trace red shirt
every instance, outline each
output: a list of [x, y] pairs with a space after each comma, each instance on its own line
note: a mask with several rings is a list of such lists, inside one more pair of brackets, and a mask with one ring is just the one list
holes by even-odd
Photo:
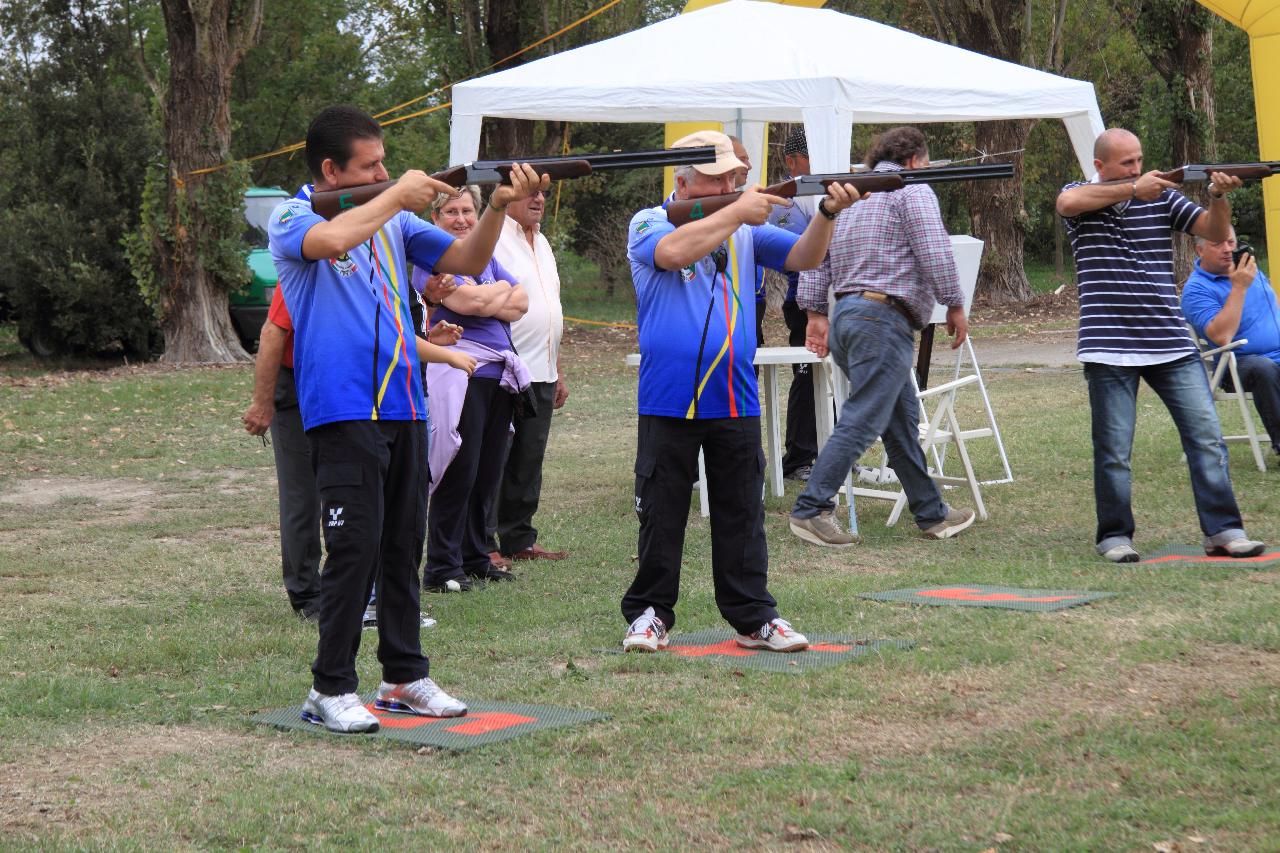
[[293, 368], [293, 352], [294, 336], [292, 322], [282, 295], [282, 289], [277, 286], [274, 291], [273, 297], [268, 313], [268, 320], [277, 326], [287, 331], [281, 362], [282, 366], [291, 369]]

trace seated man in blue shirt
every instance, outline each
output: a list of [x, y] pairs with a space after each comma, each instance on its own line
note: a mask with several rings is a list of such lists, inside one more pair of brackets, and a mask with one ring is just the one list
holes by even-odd
[[[832, 184], [810, 226], [800, 236], [765, 223], [774, 205], [789, 202], [749, 187], [735, 203], [676, 229], [668, 220], [663, 205], [638, 212], [630, 222], [628, 253], [636, 294], [641, 356], [635, 506], [640, 522], [637, 575], [622, 601], [622, 612], [629, 625], [623, 649], [651, 652], [664, 648], [674, 623], [684, 539], [699, 450], [704, 452], [710, 508], [713, 583], [719, 612], [736, 630], [739, 647], [784, 652], [805, 650], [809, 641], [780, 617], [767, 587], [767, 557], [762, 496], [764, 460], [760, 434], [760, 412], [753, 363], [756, 346], [755, 302], [752, 297], [757, 263], [779, 270], [815, 268], [825, 256], [836, 214], [859, 198], [853, 186]], [[677, 168], [675, 198], [681, 200], [733, 193], [735, 169], [743, 167], [724, 133], [704, 131], [678, 140], [673, 147], [716, 146], [716, 162]]]
[[1257, 267], [1255, 259], [1247, 253], [1234, 265], [1232, 255], [1238, 244], [1233, 229], [1227, 239], [1219, 242], [1210, 242], [1202, 238], [1196, 240], [1197, 262], [1182, 292], [1182, 313], [1200, 337], [1219, 347], [1243, 338], [1248, 342], [1236, 350], [1240, 378], [1245, 390], [1251, 393], [1275, 452], [1280, 453], [1280, 306], [1267, 278]]

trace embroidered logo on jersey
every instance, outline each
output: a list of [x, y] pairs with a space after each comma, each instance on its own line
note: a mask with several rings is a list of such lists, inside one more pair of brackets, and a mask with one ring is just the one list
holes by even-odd
[[779, 227], [786, 228], [790, 225], [791, 211], [789, 210], [782, 213], [778, 218], [775, 224]]
[[294, 210], [291, 208], [287, 208], [283, 210], [278, 218], [278, 222], [282, 224], [290, 220], [294, 215]]
[[634, 233], [638, 234], [642, 233], [648, 230], [651, 226], [653, 222], [645, 220], [647, 221], [641, 222], [636, 228]]
[[688, 283], [693, 281], [696, 275], [695, 264], [691, 264], [681, 270], [681, 276], [684, 283]]
[[329, 520], [327, 526], [331, 528], [340, 527], [344, 525], [344, 520], [342, 517], [343, 507], [334, 507], [329, 509]]
[[352, 275], [356, 270], [356, 265], [354, 261], [346, 251], [337, 258], [331, 258], [329, 262], [336, 272], [345, 277]]

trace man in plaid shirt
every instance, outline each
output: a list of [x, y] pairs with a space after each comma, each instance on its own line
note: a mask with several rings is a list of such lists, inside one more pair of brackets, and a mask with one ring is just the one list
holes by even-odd
[[[914, 184], [893, 192], [876, 194], [839, 214], [828, 255], [819, 268], [801, 273], [796, 304], [808, 313], [805, 347], [821, 357], [830, 353], [850, 382], [851, 394], [842, 407], [833, 433], [817, 458], [808, 482], [793, 508], [789, 528], [799, 538], [821, 546], [850, 546], [859, 539], [842, 531], [833, 518], [834, 497], [854, 464], [878, 436], [883, 440], [891, 464], [904, 489], [917, 524], [927, 538], [945, 540], [973, 524], [973, 510], [949, 508], [929, 474], [918, 436], [919, 406], [911, 378], [914, 332], [928, 322], [935, 301], [947, 306], [947, 331], [954, 336], [953, 349], [966, 340], [967, 324], [953, 254], [934, 192], [925, 184]], [[877, 171], [926, 168], [929, 163], [924, 134], [912, 127], [898, 127], [879, 136], [865, 161]], [[832, 288], [836, 305], [828, 312], [828, 287]]]

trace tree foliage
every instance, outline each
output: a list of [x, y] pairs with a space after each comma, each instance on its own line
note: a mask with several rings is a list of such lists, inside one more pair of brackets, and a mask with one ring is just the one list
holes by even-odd
[[0, 266], [0, 305], [6, 305], [22, 337], [44, 351], [147, 354], [154, 325], [139, 295], [119, 241], [137, 227], [145, 166], [157, 147], [146, 91], [132, 64], [123, 17], [112, 3], [45, 0], [39, 3], [0, 2], [0, 196], [0, 243], [5, 249], [5, 261]]

